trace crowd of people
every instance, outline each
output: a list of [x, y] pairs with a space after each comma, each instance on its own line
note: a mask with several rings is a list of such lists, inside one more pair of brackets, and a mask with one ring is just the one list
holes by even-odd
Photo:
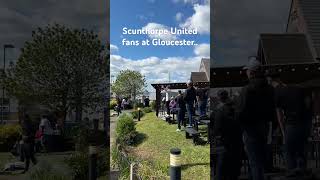
[[24, 117], [20, 117], [20, 123], [22, 130], [21, 136], [16, 143], [11, 152], [16, 156], [19, 156], [20, 161], [25, 162], [25, 165], [23, 173], [28, 171], [30, 164], [30, 160], [34, 165], [37, 163], [37, 159], [35, 157], [35, 153], [43, 151], [44, 152], [50, 152], [53, 146], [53, 142], [52, 138], [54, 131], [59, 129], [59, 127], [55, 121], [53, 117], [46, 115], [48, 114], [42, 116], [41, 119], [32, 121], [28, 113], [22, 116]]
[[[284, 154], [287, 170], [287, 177], [295, 177], [307, 172], [306, 146], [309, 134], [310, 135], [312, 120], [312, 105], [311, 101], [312, 97], [309, 91], [297, 85], [288, 85], [282, 82], [279, 73], [271, 70], [266, 74], [258, 60], [250, 60], [248, 64], [245, 68], [248, 79], [248, 84], [242, 88], [238, 96], [232, 99], [226, 90], [217, 91], [218, 103], [213, 110], [211, 114], [214, 123], [212, 123], [213, 129], [214, 142], [215, 146], [212, 145], [213, 151], [217, 154], [216, 169], [215, 175], [218, 180], [236, 180], [240, 177], [242, 162], [246, 155], [249, 163], [249, 177], [253, 180], [265, 180], [265, 173], [275, 170], [273, 166], [273, 158], [271, 145], [280, 139], [281, 144], [284, 148]], [[281, 137], [277, 139], [273, 137]]]
[[[128, 109], [131, 103], [132, 103], [129, 98], [122, 98], [122, 101], [120, 97], [121, 96], [117, 96], [116, 98], [117, 104], [115, 107], [115, 112], [116, 110], [118, 117], [122, 112], [122, 110]], [[143, 106], [146, 107], [150, 107], [150, 101], [149, 96], [148, 96], [144, 98], [143, 102]]]
[[169, 100], [169, 93], [166, 93], [166, 95], [162, 100], [162, 104], [163, 109], [166, 109], [166, 115], [170, 117], [170, 114], [177, 114], [178, 125], [177, 132], [181, 131], [181, 126], [184, 121], [185, 121], [185, 116], [187, 112], [188, 124], [187, 128], [188, 127], [193, 127], [194, 125], [194, 116], [197, 114], [201, 118], [208, 118], [207, 114], [209, 98], [209, 87], [205, 88], [194, 87], [193, 83], [192, 81], [188, 81], [187, 86], [187, 88], [184, 93], [180, 90], [178, 91], [178, 95], [174, 97], [173, 95]]

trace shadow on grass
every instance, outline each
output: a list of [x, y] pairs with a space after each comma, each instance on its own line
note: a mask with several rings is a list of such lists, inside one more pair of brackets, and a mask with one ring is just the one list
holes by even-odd
[[139, 145], [148, 139], [148, 136], [146, 134], [142, 133], [139, 132], [134, 139], [133, 147], [134, 145], [135, 147]]
[[209, 163], [193, 163], [189, 164], [185, 164], [181, 166], [182, 170], [185, 170], [192, 167], [197, 166], [206, 166], [211, 164]]

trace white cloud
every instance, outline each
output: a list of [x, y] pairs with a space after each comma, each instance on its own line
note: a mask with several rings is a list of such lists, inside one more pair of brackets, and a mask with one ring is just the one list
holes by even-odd
[[[177, 38], [178, 37], [170, 33], [164, 34], [159, 34], [159, 33], [157, 34], [148, 34], [149, 38], [153, 39], [170, 40], [176, 40]], [[170, 32], [170, 31], [169, 27], [166, 26], [161, 24], [155, 23], [148, 23], [147, 25], [143, 27], [143, 29], [148, 30], [168, 30]]]
[[198, 0], [171, 0], [175, 3], [177, 3], [182, 2], [186, 4], [188, 3], [193, 4], [197, 3], [200, 1]]
[[119, 51], [119, 50], [118, 46], [111, 44], [110, 45], [110, 49], [111, 53], [114, 53]]
[[200, 44], [196, 46], [195, 47], [194, 51], [195, 55], [202, 57], [210, 57], [210, 45], [208, 44]]
[[209, 34], [210, 32], [210, 5], [207, 3], [203, 5], [197, 4], [194, 5], [193, 8], [195, 12], [194, 13], [191, 17], [187, 18], [185, 22], [180, 24], [181, 27], [191, 29], [197, 29], [198, 33], [203, 34]]
[[124, 70], [128, 69], [138, 71], [142, 73], [146, 78], [148, 82], [153, 83], [168, 82], [169, 72], [170, 74], [171, 82], [186, 82], [190, 77], [190, 73], [194, 71], [198, 71], [201, 60], [201, 57], [191, 57], [187, 58], [179, 57], [170, 57], [162, 59], [157, 57], [150, 57], [143, 59], [135, 59], [137, 60], [130, 59], [117, 55], [111, 55], [110, 60], [111, 74], [118, 74], [120, 70]]
[[181, 21], [183, 17], [183, 13], [179, 12], [175, 15], [175, 20], [179, 22]]

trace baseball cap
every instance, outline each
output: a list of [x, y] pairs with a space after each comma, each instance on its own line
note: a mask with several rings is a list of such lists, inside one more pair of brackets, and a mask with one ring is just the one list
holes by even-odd
[[261, 67], [261, 63], [255, 58], [254, 59], [253, 58], [249, 59], [249, 60], [247, 64], [243, 69], [244, 70], [250, 70], [254, 71], [259, 69]]

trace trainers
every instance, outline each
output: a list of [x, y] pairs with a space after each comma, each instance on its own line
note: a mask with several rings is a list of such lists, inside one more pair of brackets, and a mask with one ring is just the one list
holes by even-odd
[[180, 132], [181, 130], [180, 129], [176, 129], [176, 132]]

